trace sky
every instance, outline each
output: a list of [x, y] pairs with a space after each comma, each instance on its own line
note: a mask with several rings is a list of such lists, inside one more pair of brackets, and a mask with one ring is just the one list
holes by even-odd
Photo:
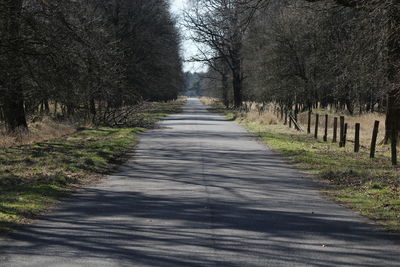
[[[185, 40], [189, 33], [185, 29], [182, 25], [179, 24], [182, 20], [183, 12], [187, 6], [187, 0], [171, 0], [171, 12], [177, 17], [178, 23], [178, 26], [181, 32], [183, 38], [182, 42], [181, 49], [182, 56], [184, 60], [189, 58], [197, 53], [197, 49], [195, 44], [189, 40]], [[192, 72], [199, 72], [206, 71], [207, 68], [201, 63], [185, 62], [183, 67], [185, 72], [189, 71]]]

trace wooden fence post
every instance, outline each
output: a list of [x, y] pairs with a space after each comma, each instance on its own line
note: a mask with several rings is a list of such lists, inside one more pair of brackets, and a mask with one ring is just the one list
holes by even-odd
[[315, 127], [314, 138], [316, 139], [318, 138], [318, 134], [319, 118], [319, 114], [316, 114], [315, 117]]
[[391, 139], [391, 157], [392, 165], [397, 165], [397, 130], [397, 122], [396, 120], [393, 126], [392, 124]]
[[359, 152], [360, 146], [360, 123], [356, 123], [355, 126], [355, 139], [354, 148], [354, 152]]
[[340, 129], [339, 144], [340, 147], [343, 147], [343, 143], [344, 131], [345, 122], [344, 118], [345, 120], [344, 116], [340, 116]]
[[280, 111], [280, 117], [282, 121], [284, 117], [284, 110], [282, 107]]
[[323, 139], [326, 143], [328, 139], [328, 121], [329, 117], [327, 113], [325, 116], [325, 130]]
[[289, 128], [292, 128], [292, 122], [291, 118], [290, 118], [292, 114], [291, 113], [290, 111], [289, 116]]
[[308, 113], [308, 120], [307, 133], [310, 134], [311, 132], [311, 116], [312, 114], [311, 109]]
[[374, 158], [375, 156], [376, 145], [378, 132], [379, 130], [379, 121], [375, 121], [373, 131], [371, 142], [370, 154], [370, 158]]
[[343, 147], [347, 146], [346, 145], [347, 133], [348, 127], [348, 123], [345, 123], [344, 129], [343, 142]]
[[333, 134], [333, 138], [332, 142], [335, 143], [337, 142], [337, 132], [338, 122], [338, 118], [336, 117], [334, 117], [334, 123]]
[[290, 121], [292, 122], [296, 130], [300, 131], [304, 131], [303, 130], [300, 125], [301, 124], [298, 124], [296, 120], [291, 116], [289, 116]]

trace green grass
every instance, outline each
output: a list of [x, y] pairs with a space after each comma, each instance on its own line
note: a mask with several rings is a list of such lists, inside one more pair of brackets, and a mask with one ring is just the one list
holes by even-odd
[[183, 101], [174, 103], [160, 103], [154, 104], [147, 110], [140, 115], [141, 120], [137, 123], [142, 127], [118, 128], [112, 128], [102, 127], [90, 129], [83, 129], [69, 136], [32, 145], [16, 147], [0, 150], [0, 233], [8, 232], [23, 224], [27, 223], [50, 208], [60, 199], [80, 187], [96, 181], [103, 175], [113, 171], [126, 160], [126, 152], [135, 145], [138, 134], [151, 127], [159, 120], [171, 113], [179, 112]]
[[346, 148], [339, 148], [337, 144], [314, 139], [312, 136], [289, 129], [280, 123], [276, 125], [268, 125], [262, 124], [256, 120], [250, 120], [245, 116], [223, 108], [217, 105], [212, 108], [223, 113], [230, 119], [234, 118], [253, 133], [259, 136], [269, 146], [298, 167], [310, 173], [321, 183], [323, 191], [331, 198], [355, 210], [361, 214], [370, 218], [382, 225], [389, 231], [400, 233], [400, 180], [399, 167], [392, 167], [388, 152], [377, 153], [375, 160], [369, 158], [369, 151], [365, 148], [358, 153], [353, 153], [353, 146], [350, 142]]

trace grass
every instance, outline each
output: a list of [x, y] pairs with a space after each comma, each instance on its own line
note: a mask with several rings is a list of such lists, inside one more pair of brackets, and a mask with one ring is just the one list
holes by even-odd
[[[327, 114], [329, 115], [328, 126], [328, 130], [331, 134], [333, 130], [333, 123], [334, 117], [345, 116], [345, 122], [348, 123], [348, 127], [347, 140], [354, 140], [355, 128], [355, 123], [360, 123], [361, 128], [360, 133], [360, 143], [365, 146], [369, 146], [371, 142], [373, 128], [375, 120], [380, 121], [378, 136], [379, 143], [384, 139], [385, 129], [385, 115], [380, 113], [364, 113], [360, 115], [351, 116], [347, 114], [342, 114], [332, 113], [332, 111], [322, 110], [318, 110], [313, 113], [320, 113], [319, 126], [319, 135], [323, 137], [324, 131], [325, 120], [324, 115]], [[307, 128], [308, 112], [303, 112], [298, 115], [298, 120], [305, 130]], [[311, 121], [311, 125], [314, 126], [315, 124], [315, 115], [313, 115]], [[385, 149], [388, 147], [380, 147], [380, 149]], [[314, 127], [312, 130], [314, 131]]]
[[[164, 103], [154, 103], [144, 112], [140, 116], [139, 127], [121, 128], [109, 128], [105, 127], [81, 129], [70, 135], [55, 139], [30, 145], [18, 146], [0, 150], [0, 232], [5, 233], [11, 231], [21, 225], [28, 223], [39, 215], [44, 213], [63, 197], [83, 186], [96, 181], [104, 175], [113, 171], [126, 160], [126, 154], [136, 143], [138, 134], [149, 128], [153, 127], [156, 122], [171, 113], [179, 112], [183, 101]], [[144, 128], [143, 120], [147, 121]]]
[[44, 117], [42, 120], [34, 122], [29, 122], [29, 131], [18, 131], [12, 135], [6, 133], [0, 129], [0, 148], [6, 148], [14, 146], [32, 144], [60, 137], [74, 133], [76, 131], [76, 127], [72, 124], [67, 122], [57, 122], [49, 117]]
[[375, 159], [369, 159], [369, 148], [363, 147], [359, 153], [354, 153], [351, 142], [344, 148], [339, 148], [337, 144], [314, 139], [311, 135], [300, 133], [283, 125], [274, 114], [269, 113], [258, 116], [251, 112], [247, 113], [224, 109], [221, 104], [213, 104], [213, 110], [222, 112], [229, 118], [234, 118], [252, 132], [257, 135], [272, 148], [298, 167], [312, 174], [315, 179], [321, 183], [324, 192], [331, 198], [353, 209], [359, 213], [370, 218], [391, 232], [400, 233], [400, 179], [399, 168], [391, 166], [390, 156], [387, 148], [380, 148]]

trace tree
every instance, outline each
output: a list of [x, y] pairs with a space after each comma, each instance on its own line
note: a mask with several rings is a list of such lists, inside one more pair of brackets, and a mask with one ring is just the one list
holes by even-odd
[[[398, 123], [400, 119], [400, 67], [399, 69], [400, 61], [400, 0], [390, 0], [386, 1], [368, 0], [364, 1], [350, 0], [335, 0], [336, 3], [343, 6], [360, 9], [367, 9], [371, 10], [376, 9], [385, 9], [387, 16], [386, 28], [387, 32], [386, 38], [387, 54], [387, 78], [389, 82], [389, 87], [387, 91], [387, 99], [386, 108], [387, 112], [386, 119], [386, 127], [385, 140], [389, 140], [393, 131], [400, 135], [400, 123]], [[325, 0], [306, 0], [310, 2], [316, 2], [323, 1]]]
[[[199, 55], [193, 59], [195, 60], [205, 62], [222, 74], [222, 81], [226, 81], [227, 79], [224, 69], [225, 64], [230, 71], [234, 98], [234, 106], [237, 108], [242, 105], [243, 97], [242, 86], [243, 88], [243, 81], [245, 77], [243, 67], [243, 57], [242, 53], [243, 43], [247, 30], [253, 18], [255, 13], [265, 2], [264, 0], [198, 0], [193, 3], [192, 10], [186, 13], [185, 20], [185, 25], [193, 34], [191, 37], [193, 41], [202, 44]], [[220, 61], [223, 65], [220, 69], [213, 64]]]
[[27, 124], [25, 116], [23, 91], [22, 86], [22, 63], [21, 55], [22, 41], [20, 33], [21, 31], [21, 26], [22, 0], [5, 0], [0, 3], [0, 41], [0, 86], [2, 109], [7, 131], [10, 132], [14, 131], [18, 128], [25, 129], [27, 128]]
[[53, 116], [102, 123], [109, 113], [135, 105], [143, 101], [154, 101], [175, 99], [182, 88], [182, 64], [179, 52], [180, 37], [170, 14], [167, 0], [122, 0], [108, 1], [104, 0], [70, 1], [57, 0], [49, 1], [37, 0], [21, 1], [2, 0], [0, 4], [0, 123], [5, 122], [7, 131], [12, 132], [19, 128], [27, 129], [26, 117], [39, 117], [45, 114], [50, 115], [50, 108], [54, 108]]

